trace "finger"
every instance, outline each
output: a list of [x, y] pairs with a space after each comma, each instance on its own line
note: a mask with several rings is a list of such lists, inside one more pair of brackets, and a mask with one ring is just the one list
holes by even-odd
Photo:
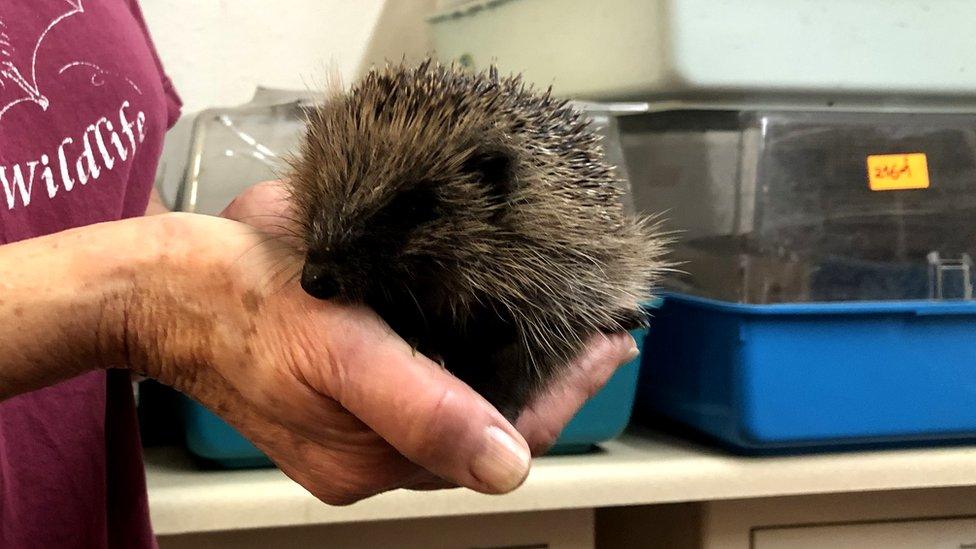
[[565, 426], [586, 402], [602, 388], [619, 367], [637, 356], [638, 352], [634, 338], [628, 332], [609, 335], [598, 334], [590, 340], [583, 355], [575, 360], [561, 377], [556, 379], [548, 390], [532, 400], [517, 421], [516, 426], [530, 446], [534, 455], [541, 455], [553, 444]]
[[282, 232], [288, 219], [289, 203], [287, 199], [287, 190], [280, 181], [267, 181], [249, 187], [239, 195], [221, 212], [220, 216], [242, 222], [267, 232], [276, 233]]
[[408, 458], [442, 478], [484, 493], [503, 493], [513, 490], [525, 480], [530, 464], [529, 448], [521, 435], [496, 409], [467, 385], [422, 355], [417, 354], [374, 313], [362, 307], [337, 307], [330, 320], [333, 327], [325, 337], [335, 370], [318, 381], [333, 397]]

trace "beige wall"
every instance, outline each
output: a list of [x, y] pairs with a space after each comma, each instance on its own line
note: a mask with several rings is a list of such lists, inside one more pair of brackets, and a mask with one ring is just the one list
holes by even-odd
[[372, 62], [402, 57], [416, 58], [430, 51], [429, 35], [424, 18], [435, 9], [435, 0], [141, 0], [142, 8], [166, 68], [185, 102], [185, 112], [192, 112], [209, 106], [238, 104], [246, 101], [257, 85], [302, 89], [321, 86], [329, 73], [334, 71], [347, 83]]

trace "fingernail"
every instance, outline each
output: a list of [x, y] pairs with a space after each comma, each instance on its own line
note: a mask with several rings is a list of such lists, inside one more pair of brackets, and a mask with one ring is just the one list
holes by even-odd
[[635, 344], [631, 349], [628, 350], [627, 355], [626, 361], [629, 362], [639, 357], [640, 351]]
[[626, 356], [626, 361], [628, 362], [636, 358], [640, 355], [640, 351], [637, 346], [635, 339], [629, 334], [625, 334], [624, 337], [626, 337], [628, 341], [629, 347]]
[[472, 466], [472, 472], [474, 476], [494, 490], [500, 492], [509, 492], [522, 484], [528, 474], [530, 462], [530, 455], [527, 449], [515, 441], [511, 436], [501, 429], [495, 426], [488, 426], [485, 432], [486, 440], [484, 451], [477, 456]]

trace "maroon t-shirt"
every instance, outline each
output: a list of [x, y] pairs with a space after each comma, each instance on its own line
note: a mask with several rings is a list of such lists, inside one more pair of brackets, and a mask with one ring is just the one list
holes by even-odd
[[[179, 115], [179, 100], [162, 70], [134, 0], [1, 0], [0, 5], [0, 244], [90, 224], [144, 214], [166, 130]], [[139, 440], [129, 379], [124, 373], [98, 371], [0, 403], [0, 547], [138, 547], [155, 546], [149, 524]]]

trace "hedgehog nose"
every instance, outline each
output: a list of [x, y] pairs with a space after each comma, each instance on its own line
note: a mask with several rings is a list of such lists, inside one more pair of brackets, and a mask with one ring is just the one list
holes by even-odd
[[312, 262], [306, 261], [304, 265], [301, 277], [301, 286], [305, 292], [314, 297], [320, 299], [328, 299], [334, 297], [340, 293], [341, 288], [337, 280], [323, 267]]

